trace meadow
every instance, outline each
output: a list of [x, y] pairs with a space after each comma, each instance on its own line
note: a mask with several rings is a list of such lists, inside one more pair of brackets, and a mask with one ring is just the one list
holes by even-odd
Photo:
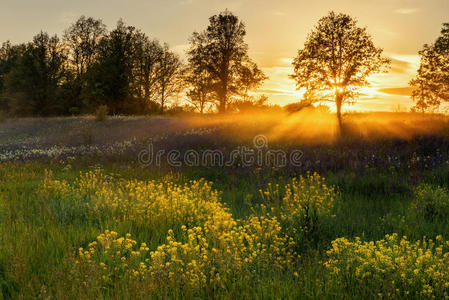
[[[290, 115], [280, 113], [220, 116], [128, 117], [111, 117], [101, 122], [92, 117], [7, 119], [0, 122], [0, 298], [25, 299], [209, 299], [408, 298], [423, 299], [449, 297], [449, 120], [446, 116], [405, 113], [380, 113], [348, 114], [344, 116], [344, 135], [336, 133], [337, 120], [330, 114], [309, 112]], [[172, 166], [164, 157], [159, 165], [141, 163], [138, 155], [151, 144], [154, 150], [203, 151], [213, 148], [228, 157], [232, 150], [242, 146], [253, 147], [256, 134], [267, 138], [266, 148], [302, 151], [301, 164], [283, 166], [266, 164], [243, 165], [239, 160], [225, 166], [208, 163], [196, 166]]]

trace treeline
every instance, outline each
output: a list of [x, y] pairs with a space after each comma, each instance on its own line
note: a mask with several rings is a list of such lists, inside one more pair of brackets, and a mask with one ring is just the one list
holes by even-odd
[[236, 105], [253, 105], [266, 102], [266, 98], [254, 99], [249, 92], [259, 86], [266, 77], [257, 66], [248, 56], [248, 47], [244, 40], [246, 33], [244, 24], [230, 12], [226, 11], [210, 18], [210, 25], [202, 32], [194, 32], [190, 40], [190, 47], [187, 53], [188, 61], [184, 63], [165, 43], [161, 43], [135, 27], [126, 25], [122, 20], [118, 21], [116, 27], [109, 32], [101, 20], [83, 16], [64, 31], [62, 37], [52, 36], [42, 31], [35, 36], [31, 42], [15, 45], [5, 41], [0, 49], [0, 110], [16, 116], [34, 116], [73, 115], [94, 112], [98, 107], [106, 105], [111, 114], [140, 114], [163, 113], [166, 109], [169, 101], [181, 99], [187, 100], [190, 108], [202, 112], [214, 109], [224, 112]]
[[[38, 33], [31, 42], [15, 45], [5, 41], [0, 49], [0, 111], [17, 116], [40, 116], [85, 114], [100, 110], [115, 114], [141, 114], [164, 113], [171, 102], [171, 111], [188, 110], [201, 112], [264, 109], [268, 107], [266, 96], [254, 97], [251, 92], [258, 88], [267, 77], [249, 57], [248, 46], [245, 42], [246, 31], [244, 23], [227, 10], [209, 18], [209, 24], [205, 30], [193, 33], [189, 39], [190, 46], [186, 51], [187, 61], [183, 62], [169, 47], [134, 27], [118, 21], [115, 28], [109, 31], [101, 20], [83, 16], [64, 31], [62, 37], [50, 36], [44, 32]], [[290, 76], [296, 83], [297, 89], [304, 92], [300, 103], [289, 108], [296, 110], [324, 101], [335, 103], [339, 123], [341, 126], [341, 109], [344, 104], [354, 103], [361, 95], [361, 88], [369, 85], [369, 76], [381, 72], [388, 72], [390, 60], [383, 56], [383, 50], [375, 46], [366, 28], [359, 26], [356, 19], [346, 14], [331, 12], [320, 19], [293, 60], [293, 72]], [[424, 111], [438, 109], [441, 103], [449, 101], [449, 24], [444, 24], [441, 34], [433, 44], [426, 45], [420, 53], [421, 63], [417, 76], [410, 83], [413, 88], [412, 98], [416, 101], [415, 110]]]

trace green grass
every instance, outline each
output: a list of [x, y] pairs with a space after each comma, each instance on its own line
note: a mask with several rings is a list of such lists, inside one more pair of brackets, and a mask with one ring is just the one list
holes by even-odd
[[[133, 284], [125, 281], [98, 294], [88, 294], [72, 277], [73, 259], [79, 247], [85, 247], [106, 229], [112, 229], [122, 234], [130, 232], [137, 241], [149, 241], [149, 248], [154, 249], [163, 242], [166, 232], [130, 221], [118, 222], [106, 217], [93, 217], [85, 214], [82, 208], [75, 205], [70, 198], [44, 200], [37, 192], [42, 183], [46, 170], [51, 170], [54, 177], [72, 182], [86, 167], [68, 169], [57, 165], [50, 166], [36, 163], [9, 163], [0, 166], [0, 297], [29, 299], [50, 297], [59, 299], [99, 297], [107, 298], [150, 297], [150, 295], [142, 295]], [[345, 174], [324, 174], [328, 184], [336, 186], [340, 193], [333, 212], [336, 216], [321, 224], [318, 240], [306, 247], [298, 247], [301, 252], [294, 265], [285, 272], [273, 271], [256, 274], [251, 282], [237, 282], [216, 292], [215, 297], [220, 298], [339, 298], [355, 298], [359, 296], [357, 289], [341, 290], [326, 282], [326, 274], [320, 261], [326, 257], [325, 252], [330, 247], [331, 241], [339, 237], [353, 238], [357, 236], [365, 240], [379, 240], [386, 234], [396, 232], [400, 235], [406, 235], [412, 240], [421, 239], [425, 236], [432, 238], [440, 234], [447, 239], [449, 230], [449, 218], [444, 218], [435, 222], [422, 220], [411, 207], [413, 198], [414, 178], [408, 174], [395, 174], [374, 170], [363, 175]], [[256, 176], [240, 177], [215, 170], [190, 169], [184, 171], [182, 175], [173, 174], [177, 181], [182, 182], [203, 177], [214, 182], [214, 187], [222, 192], [222, 200], [236, 218], [244, 218], [252, 214], [259, 214], [258, 205], [264, 203], [258, 190], [265, 187], [268, 180], [282, 186], [288, 182], [289, 178]], [[105, 168], [105, 172], [128, 179], [135, 178], [146, 180], [162, 178], [165, 172], [148, 170]], [[449, 171], [432, 170], [422, 174], [420, 181], [444, 186], [448, 184]], [[182, 289], [174, 290], [167, 287], [154, 296], [162, 298], [180, 298], [206, 295]]]

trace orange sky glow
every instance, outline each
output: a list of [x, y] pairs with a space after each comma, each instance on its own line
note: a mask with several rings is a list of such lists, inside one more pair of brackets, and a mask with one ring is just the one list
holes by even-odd
[[362, 95], [357, 103], [350, 106], [346, 105], [342, 110], [361, 111], [381, 111], [408, 110], [412, 105], [408, 83], [415, 73], [419, 65], [418, 52], [424, 44], [433, 42], [439, 34], [442, 23], [449, 22], [449, 0], [339, 0], [304, 1], [300, 0], [133, 0], [81, 0], [77, 1], [33, 0], [1, 0], [0, 5], [0, 41], [22, 42], [31, 40], [32, 36], [41, 30], [58, 35], [81, 15], [101, 18], [108, 27], [112, 28], [120, 17], [128, 24], [140, 28], [150, 36], [169, 43], [173, 50], [183, 56], [188, 44], [188, 39], [192, 32], [202, 30], [207, 26], [209, 16], [228, 9], [238, 16], [245, 22], [247, 29], [247, 41], [252, 59], [257, 62], [269, 78], [256, 93], [268, 95], [271, 103], [283, 105], [301, 100], [301, 94], [295, 88], [294, 81], [287, 76], [292, 73], [291, 63], [298, 49], [302, 47], [307, 35], [313, 28], [319, 19], [331, 10], [347, 13], [358, 19], [359, 25], [367, 27], [377, 46], [383, 48], [385, 56], [392, 59], [391, 69], [389, 73], [376, 75], [371, 78], [371, 86], [363, 89]]

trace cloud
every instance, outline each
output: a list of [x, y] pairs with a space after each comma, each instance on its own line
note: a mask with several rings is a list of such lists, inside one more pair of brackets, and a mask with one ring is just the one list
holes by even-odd
[[275, 89], [260, 89], [256, 91], [260, 94], [274, 95], [281, 96], [291, 96], [295, 97], [299, 95], [298, 91], [287, 90]]
[[385, 88], [379, 89], [379, 93], [380, 92], [391, 95], [404, 96], [411, 96], [413, 89], [412, 87], [400, 87], [396, 88]]
[[407, 61], [391, 58], [391, 71], [395, 73], [402, 73], [400, 74], [408, 73], [408, 72], [411, 67], [411, 63]]
[[397, 9], [393, 12], [400, 14], [412, 14], [417, 12], [419, 10], [415, 8], [399, 8], [401, 9]]

